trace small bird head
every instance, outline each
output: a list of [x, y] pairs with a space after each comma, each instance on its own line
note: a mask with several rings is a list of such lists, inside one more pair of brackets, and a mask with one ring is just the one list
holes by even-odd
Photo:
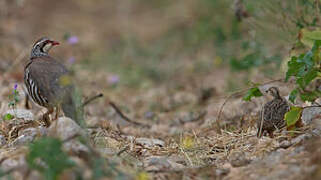
[[32, 48], [31, 55], [31, 59], [37, 57], [46, 56], [51, 48], [56, 45], [59, 45], [59, 42], [51, 40], [50, 39], [46, 37], [43, 37], [36, 41]]
[[275, 98], [280, 98], [280, 96], [279, 91], [277, 87], [270, 87], [267, 91], [266, 89], [266, 93], [270, 94], [271, 95]]

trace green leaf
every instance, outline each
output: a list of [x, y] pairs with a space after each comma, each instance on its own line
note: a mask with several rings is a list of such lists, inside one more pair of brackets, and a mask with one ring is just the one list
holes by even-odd
[[246, 94], [243, 98], [244, 101], [250, 101], [252, 97], [258, 97], [263, 96], [263, 95], [259, 89], [258, 87], [253, 87], [255, 88], [251, 88]]
[[308, 31], [307, 29], [303, 29], [302, 32], [302, 40], [301, 38], [302, 43], [310, 47], [314, 46], [313, 45], [316, 40], [321, 40], [321, 31]]
[[293, 89], [295, 90], [292, 90], [290, 94], [289, 99], [292, 103], [295, 103], [295, 99], [296, 99], [298, 93], [299, 93], [298, 89]]
[[285, 80], [288, 81], [288, 79], [292, 76], [294, 76], [298, 78], [302, 77], [306, 79], [299, 80], [300, 85], [305, 87], [306, 86], [305, 81], [312, 81], [310, 80], [314, 78], [316, 71], [318, 72], [318, 70], [313, 70], [315, 64], [319, 62], [319, 48], [321, 45], [321, 41], [319, 40], [318, 40], [314, 42], [313, 49], [304, 54], [302, 54], [298, 57], [294, 56], [290, 58], [292, 59], [288, 62], [288, 71], [287, 71]]
[[298, 78], [297, 81], [296, 81], [299, 86], [303, 89], [308, 85], [309, 85], [311, 81], [313, 81], [317, 76], [318, 78], [319, 72], [317, 69], [312, 69], [303, 76]]
[[12, 101], [8, 103], [8, 107], [14, 107], [15, 106], [15, 102], [13, 101]]
[[285, 120], [287, 124], [287, 127], [289, 127], [296, 124], [296, 123], [300, 118], [302, 112], [302, 108], [300, 107], [298, 107], [292, 106], [290, 110], [290, 111], [285, 114]]
[[58, 178], [59, 175], [66, 169], [75, 166], [74, 162], [70, 160], [66, 153], [62, 151], [62, 142], [58, 139], [48, 137], [40, 139], [39, 139], [29, 146], [29, 152], [27, 155], [26, 159], [28, 164], [31, 169], [34, 169], [38, 171], [43, 174], [45, 180], [46, 179], [53, 180]]
[[4, 115], [3, 119], [6, 120], [10, 120], [14, 118], [14, 116], [12, 114], [8, 113]]
[[321, 38], [320, 40], [316, 40], [314, 43], [313, 48], [312, 46], [312, 51], [314, 55], [319, 55], [315, 53], [318, 53], [321, 45]]
[[302, 62], [305, 66], [305, 69], [310, 69], [314, 64], [313, 58], [313, 54], [312, 51], [308, 51], [303, 57], [301, 56], [299, 56], [298, 60], [297, 58], [298, 62]]
[[18, 103], [20, 99], [19, 100], [19, 96], [14, 96], [14, 100], [17, 104]]
[[317, 91], [309, 92], [302, 93], [301, 92], [300, 97], [303, 101], [307, 101], [312, 102], [314, 101], [321, 96], [321, 92], [316, 90]]
[[[288, 63], [288, 70], [286, 74], [286, 78], [285, 81], [289, 81], [287, 80], [292, 76], [297, 76], [303, 72], [304, 72], [306, 68], [305, 69], [305, 65], [304, 61], [297, 57], [293, 56], [292, 58], [291, 56], [291, 60]], [[304, 58], [303, 56], [302, 58]]]

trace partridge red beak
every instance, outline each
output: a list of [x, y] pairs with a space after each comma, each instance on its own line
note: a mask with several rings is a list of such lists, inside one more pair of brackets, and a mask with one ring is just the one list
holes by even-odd
[[61, 44], [59, 42], [55, 41], [50, 41], [53, 46]]

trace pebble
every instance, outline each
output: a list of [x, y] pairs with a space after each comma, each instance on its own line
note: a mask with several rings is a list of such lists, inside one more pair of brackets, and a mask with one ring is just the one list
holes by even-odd
[[49, 128], [48, 133], [51, 136], [57, 137], [61, 139], [63, 141], [73, 137], [77, 135], [77, 134], [82, 135], [84, 132], [81, 128], [76, 122], [69, 118], [65, 117], [62, 117], [52, 123]]
[[321, 114], [321, 108], [319, 107], [310, 107], [312, 108], [307, 108], [303, 109], [302, 114], [302, 118], [301, 116], [302, 122], [305, 125], [309, 125], [316, 117], [317, 116]]
[[138, 138], [135, 140], [137, 144], [139, 144], [143, 146], [150, 147], [158, 146], [163, 147], [165, 145], [164, 141], [157, 139], [142, 138]]

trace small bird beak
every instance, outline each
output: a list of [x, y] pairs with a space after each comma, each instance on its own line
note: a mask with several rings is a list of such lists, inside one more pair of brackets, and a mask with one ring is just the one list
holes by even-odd
[[50, 41], [50, 42], [53, 46], [61, 44], [59, 42], [55, 41]]

